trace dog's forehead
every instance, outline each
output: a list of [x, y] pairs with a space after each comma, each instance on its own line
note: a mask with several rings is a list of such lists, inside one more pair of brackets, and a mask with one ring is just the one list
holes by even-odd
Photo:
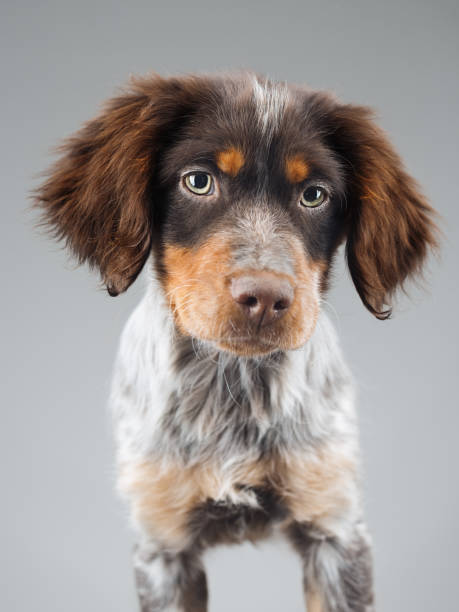
[[264, 135], [269, 138], [279, 127], [282, 123], [287, 107], [293, 103], [293, 97], [289, 88], [285, 83], [278, 83], [267, 80], [261, 81], [254, 76], [251, 80], [253, 102], [255, 106], [258, 125]]
[[215, 98], [214, 114], [209, 117], [213, 122], [213, 126], [223, 139], [239, 140], [241, 145], [254, 145], [259, 148], [271, 145], [274, 138], [287, 130], [294, 117], [301, 115], [301, 107], [304, 102], [304, 97], [283, 82], [278, 82], [253, 75], [247, 75], [223, 83], [219, 96]]
[[291, 183], [301, 182], [306, 178], [313, 166], [333, 168], [328, 150], [322, 138], [317, 119], [321, 101], [309, 90], [249, 74], [238, 77], [212, 80], [203, 90], [191, 119], [170, 150], [171, 166], [166, 161], [166, 175], [183, 160], [191, 162], [203, 160], [216, 162], [220, 170], [232, 177], [237, 176], [240, 170], [253, 171], [258, 175], [275, 167]]

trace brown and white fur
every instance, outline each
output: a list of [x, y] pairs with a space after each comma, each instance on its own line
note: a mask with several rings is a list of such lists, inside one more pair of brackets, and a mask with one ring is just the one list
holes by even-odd
[[147, 292], [123, 331], [113, 384], [112, 401], [118, 453], [119, 488], [129, 502], [137, 537], [134, 562], [142, 612], [204, 612], [207, 608], [207, 587], [201, 556], [206, 547], [222, 542], [255, 541], [281, 529], [302, 558], [305, 596], [309, 612], [361, 612], [374, 610], [370, 545], [362, 514], [359, 480], [359, 455], [352, 383], [333, 329], [321, 308], [335, 251], [344, 240], [350, 273], [364, 305], [381, 320], [390, 316], [390, 299], [397, 287], [420, 268], [429, 247], [436, 245], [431, 210], [367, 108], [342, 104], [326, 93], [275, 82], [245, 73], [165, 78], [156, 75], [133, 80], [129, 89], [109, 102], [101, 114], [63, 144], [61, 156], [37, 192], [37, 204], [57, 237], [63, 238], [78, 259], [98, 268], [111, 296], [126, 290], [145, 265], [149, 267]]

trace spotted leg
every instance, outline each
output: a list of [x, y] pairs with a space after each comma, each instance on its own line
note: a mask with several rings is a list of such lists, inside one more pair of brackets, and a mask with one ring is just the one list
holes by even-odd
[[172, 552], [163, 550], [151, 542], [144, 542], [136, 546], [134, 553], [134, 564], [136, 583], [141, 612], [207, 612], [207, 589], [206, 576], [198, 554], [194, 552]]
[[288, 536], [301, 556], [303, 563], [303, 578], [307, 612], [374, 612], [374, 601], [372, 583], [372, 567], [371, 550], [365, 528], [362, 524], [357, 524], [345, 542], [334, 536], [327, 536], [305, 524], [295, 523], [288, 529]]

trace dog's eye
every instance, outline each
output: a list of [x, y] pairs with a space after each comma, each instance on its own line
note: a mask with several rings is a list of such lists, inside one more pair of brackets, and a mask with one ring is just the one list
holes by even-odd
[[187, 174], [184, 178], [184, 183], [188, 190], [195, 194], [202, 195], [210, 195], [213, 191], [213, 180], [210, 174], [203, 172], [192, 172], [194, 173]]
[[324, 203], [328, 197], [326, 190], [319, 186], [311, 186], [306, 189], [302, 194], [300, 202], [303, 206], [310, 208], [314, 208], [319, 206]]

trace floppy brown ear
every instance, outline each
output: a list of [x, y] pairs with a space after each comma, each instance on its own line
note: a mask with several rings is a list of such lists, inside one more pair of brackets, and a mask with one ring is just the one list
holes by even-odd
[[48, 173], [48, 179], [35, 193], [35, 204], [42, 210], [42, 219], [56, 237], [63, 240], [81, 263], [85, 261], [98, 268], [110, 294], [115, 295], [126, 290], [139, 274], [150, 252], [152, 227], [152, 214], [149, 190], [154, 160], [166, 132], [185, 113], [191, 102], [191, 91], [187, 93], [186, 83], [176, 79], [164, 79], [156, 75], [152, 77], [134, 79], [128, 91], [108, 102], [100, 116], [89, 122], [59, 148], [60, 157]]
[[334, 112], [333, 138], [340, 156], [344, 161], [349, 184], [348, 203], [349, 224], [346, 251], [349, 269], [356, 288], [364, 304], [377, 318], [386, 319], [391, 315], [391, 298], [397, 288], [402, 286], [407, 277], [419, 272], [429, 248], [436, 246], [436, 227], [433, 221], [434, 212], [422, 194], [413, 178], [408, 175], [399, 156], [392, 147], [384, 133], [373, 121], [371, 110], [365, 107], [342, 105]]

